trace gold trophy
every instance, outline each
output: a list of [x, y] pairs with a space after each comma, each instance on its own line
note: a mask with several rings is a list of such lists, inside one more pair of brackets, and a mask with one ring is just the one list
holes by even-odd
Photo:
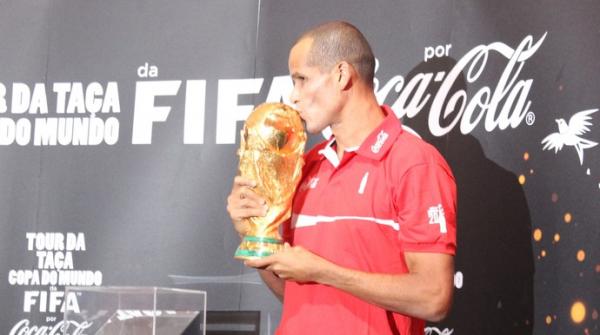
[[249, 115], [241, 132], [241, 144], [238, 153], [240, 158], [239, 171], [241, 176], [255, 181], [257, 185], [253, 190], [267, 201], [268, 209], [266, 216], [262, 217], [252, 217], [245, 219], [248, 230], [236, 252], [234, 257], [238, 259], [252, 259], [266, 257], [278, 251], [284, 245], [279, 232], [279, 226], [290, 218], [292, 201], [295, 190], [301, 178], [301, 172], [303, 164], [303, 153], [307, 137], [303, 127], [301, 119], [297, 111], [283, 103], [264, 103], [255, 108], [253, 112]]

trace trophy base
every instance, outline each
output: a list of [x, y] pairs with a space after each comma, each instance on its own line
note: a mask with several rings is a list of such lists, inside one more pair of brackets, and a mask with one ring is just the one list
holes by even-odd
[[263, 258], [271, 255], [283, 248], [283, 241], [279, 239], [266, 237], [249, 236], [245, 236], [242, 241], [242, 242], [234, 254], [234, 258], [243, 260], [248, 259], [254, 259]]

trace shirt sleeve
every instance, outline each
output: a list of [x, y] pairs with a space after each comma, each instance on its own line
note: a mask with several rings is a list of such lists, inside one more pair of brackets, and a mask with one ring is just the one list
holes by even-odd
[[394, 205], [399, 225], [399, 240], [404, 251], [427, 252], [444, 253], [454, 255], [456, 248], [456, 187], [454, 178], [448, 167], [437, 163], [425, 163], [414, 166], [407, 170], [393, 190]]

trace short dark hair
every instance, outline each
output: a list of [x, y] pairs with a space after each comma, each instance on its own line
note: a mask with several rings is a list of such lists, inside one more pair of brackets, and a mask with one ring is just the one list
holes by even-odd
[[309, 55], [308, 64], [312, 66], [317, 66], [323, 71], [327, 71], [338, 62], [345, 61], [351, 64], [358, 73], [361, 79], [368, 85], [372, 87], [374, 77], [375, 59], [371, 47], [363, 34], [353, 25], [347, 22], [341, 21], [335, 21], [322, 24], [303, 33], [296, 42], [296, 44], [303, 39], [310, 38], [312, 41], [311, 49]]

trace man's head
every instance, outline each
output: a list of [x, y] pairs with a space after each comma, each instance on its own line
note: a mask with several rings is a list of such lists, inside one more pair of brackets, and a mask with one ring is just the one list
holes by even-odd
[[340, 112], [351, 95], [350, 91], [357, 87], [363, 87], [372, 92], [374, 65], [374, 56], [368, 43], [360, 31], [349, 23], [336, 21], [323, 24], [302, 34], [290, 51], [289, 64], [290, 73], [294, 83], [294, 89], [290, 98], [300, 112], [302, 117], [306, 123], [307, 130], [312, 133], [320, 131], [326, 127], [340, 122]]
[[296, 43], [306, 38], [311, 39], [313, 43], [310, 50], [308, 64], [319, 67], [323, 72], [330, 70], [335, 64], [341, 61], [345, 61], [352, 65], [364, 83], [372, 87], [374, 74], [375, 60], [372, 50], [368, 42], [362, 33], [354, 26], [349, 23], [341, 21], [333, 21], [318, 26], [303, 33]]

